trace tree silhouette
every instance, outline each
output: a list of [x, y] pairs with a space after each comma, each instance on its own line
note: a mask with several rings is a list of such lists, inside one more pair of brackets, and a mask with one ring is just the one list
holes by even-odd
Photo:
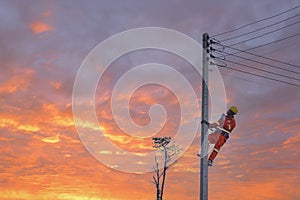
[[156, 138], [152, 138], [154, 144], [153, 148], [160, 150], [163, 154], [163, 165], [162, 172], [160, 171], [159, 164], [158, 159], [157, 161], [157, 156], [155, 156], [155, 165], [154, 169], [155, 175], [153, 175], [153, 181], [150, 181], [155, 185], [156, 189], [156, 200], [162, 200], [163, 198], [164, 191], [166, 178], [166, 173], [169, 168], [168, 164], [176, 154], [180, 154], [181, 150], [179, 146], [174, 144], [170, 146], [168, 146], [171, 141], [171, 137], [154, 137]]

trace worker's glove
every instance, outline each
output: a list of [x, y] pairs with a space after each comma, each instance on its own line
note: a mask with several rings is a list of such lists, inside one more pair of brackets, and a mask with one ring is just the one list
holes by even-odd
[[209, 126], [210, 124], [208, 121], [204, 120], [202, 120], [201, 123], [202, 125], [204, 123]]

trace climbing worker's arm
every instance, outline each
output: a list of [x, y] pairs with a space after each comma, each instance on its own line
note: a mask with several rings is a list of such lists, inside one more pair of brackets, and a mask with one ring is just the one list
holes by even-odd
[[219, 126], [220, 126], [219, 120], [218, 122], [210, 123], [204, 120], [202, 120], [201, 123], [206, 123], [204, 124], [208, 125], [209, 128], [215, 128]]
[[209, 124], [209, 128], [215, 128], [221, 125], [217, 122], [214, 122], [216, 123]]
[[220, 118], [217, 122], [211, 123], [209, 126], [209, 128], [216, 128], [224, 125], [222, 125], [224, 122], [225, 118], [225, 114], [222, 114]]
[[209, 128], [216, 128], [222, 126], [222, 125], [224, 122], [225, 118], [225, 114], [222, 114], [220, 118], [217, 122], [211, 123], [207, 122], [209, 121], [203, 120], [202, 119], [201, 123], [206, 123], [204, 124], [208, 125]]

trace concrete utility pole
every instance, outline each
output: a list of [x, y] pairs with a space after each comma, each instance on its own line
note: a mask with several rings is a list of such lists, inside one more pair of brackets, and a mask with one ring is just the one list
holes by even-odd
[[[200, 159], [201, 157], [200, 166], [200, 200], [208, 200], [208, 135], [207, 137], [208, 131], [208, 127], [205, 123], [201, 123], [201, 148]], [[208, 74], [209, 52], [209, 44], [208, 42], [209, 36], [206, 32], [204, 35], [203, 33], [203, 40], [202, 67], [203, 69], [202, 74], [202, 120], [208, 121]]]

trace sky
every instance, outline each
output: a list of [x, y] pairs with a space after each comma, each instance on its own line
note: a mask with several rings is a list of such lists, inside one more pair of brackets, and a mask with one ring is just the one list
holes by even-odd
[[[118, 170], [116, 166], [108, 167], [92, 156], [82, 142], [75, 125], [72, 109], [72, 95], [75, 78], [81, 64], [92, 49], [101, 42], [113, 35], [130, 29], [144, 27], [163, 27], [181, 32], [201, 43], [203, 32], [213, 35], [233, 29], [254, 21], [274, 15], [299, 5], [298, 0], [264, 0], [244, 1], [240, 0], [212, 1], [197, 0], [147, 1], [136, 0], [118, 1], [91, 0], [87, 1], [72, 0], [60, 1], [9, 1], [1, 0], [0, 5], [0, 143], [0, 198], [6, 200], [22, 199], [99, 200], [155, 199], [155, 188], [151, 181], [153, 173], [129, 173]], [[220, 69], [226, 93], [227, 106], [236, 105], [239, 109], [236, 128], [216, 159], [213, 167], [209, 169], [209, 199], [237, 200], [299, 199], [300, 171], [300, 109], [300, 88], [298, 87], [226, 69]], [[113, 117], [110, 102], [114, 86], [123, 74], [137, 65], [152, 62], [162, 63], [171, 66], [187, 78], [201, 101], [199, 76], [186, 60], [166, 52], [148, 49], [128, 53], [114, 61], [105, 72], [97, 87], [95, 95], [96, 113], [100, 129], [111, 143], [127, 151], [139, 154], [153, 150], [151, 137], [141, 139], [125, 134], [118, 126]], [[180, 105], [176, 95], [166, 88], [155, 84], [138, 88], [131, 97], [129, 107], [132, 120], [141, 127], [150, 123], [148, 112], [151, 105], [160, 104], [164, 107], [168, 115], [164, 127], [157, 135], [174, 137], [180, 121]], [[168, 170], [164, 199], [199, 200], [199, 159], [196, 155], [199, 151], [200, 135], [198, 134], [189, 147]], [[299, 66], [300, 35], [292, 38], [256, 49], [250, 52]], [[237, 45], [234, 48], [247, 49], [288, 36], [299, 33], [300, 29], [299, 23], [261, 38]], [[225, 35], [215, 37], [219, 40], [223, 40], [284, 19], [300, 13], [299, 7], [284, 15]], [[248, 61], [229, 58], [235, 61], [296, 78], [300, 77], [295, 73], [271, 68]], [[299, 68], [245, 54], [239, 55], [300, 73]], [[300, 82], [236, 65], [229, 66], [297, 84]], [[258, 35], [254, 34], [226, 41], [222, 44], [229, 45]], [[141, 165], [146, 164], [141, 162], [134, 163], [124, 154], [119, 154], [122, 160], [128, 159], [129, 165]], [[281, 24], [276, 28], [296, 22], [300, 19], [296, 17]], [[104, 149], [99, 153], [110, 157], [115, 153]], [[85, 121], [83, 127], [95, 128]], [[97, 144], [101, 145], [103, 141], [98, 139]]]

